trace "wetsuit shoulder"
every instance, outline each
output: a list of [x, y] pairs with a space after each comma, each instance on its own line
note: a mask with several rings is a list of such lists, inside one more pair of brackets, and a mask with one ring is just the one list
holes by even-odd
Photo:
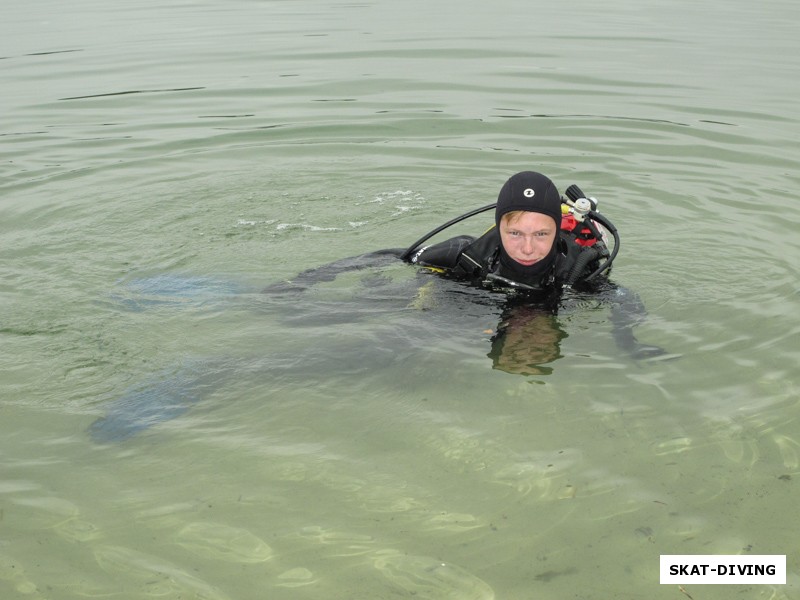
[[464, 235], [455, 237], [440, 243], [423, 248], [412, 257], [411, 262], [419, 265], [441, 270], [456, 277], [473, 278], [484, 276], [490, 270], [490, 265], [496, 256], [500, 241], [496, 228], [492, 228], [478, 238]]
[[463, 251], [473, 243], [475, 239], [473, 236], [461, 235], [438, 243], [423, 247], [414, 253], [410, 259], [411, 263], [439, 269], [450, 270], [455, 268]]

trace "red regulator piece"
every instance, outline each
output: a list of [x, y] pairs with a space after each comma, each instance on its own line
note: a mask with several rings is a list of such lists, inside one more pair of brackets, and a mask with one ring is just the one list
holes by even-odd
[[562, 215], [561, 226], [561, 230], [572, 233], [577, 244], [586, 247], [594, 245], [597, 241], [597, 240], [591, 230], [587, 227], [572, 214], [568, 213]]

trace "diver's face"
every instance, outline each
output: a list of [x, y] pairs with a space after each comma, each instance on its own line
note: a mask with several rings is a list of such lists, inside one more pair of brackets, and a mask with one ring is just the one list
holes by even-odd
[[525, 211], [512, 222], [508, 214], [502, 217], [500, 223], [500, 233], [501, 241], [506, 252], [512, 259], [524, 266], [530, 266], [540, 261], [549, 254], [555, 240], [556, 232], [556, 224], [552, 217], [539, 213]]

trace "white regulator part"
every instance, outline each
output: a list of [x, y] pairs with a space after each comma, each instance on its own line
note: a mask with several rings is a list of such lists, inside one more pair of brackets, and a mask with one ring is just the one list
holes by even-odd
[[579, 214], [583, 216], [589, 211], [593, 209], [591, 201], [587, 198], [580, 198], [574, 201], [573, 206], [574, 212]]
[[593, 198], [583, 197], [572, 200], [566, 200], [577, 220], [583, 221], [589, 211], [596, 210], [597, 208], [597, 200]]

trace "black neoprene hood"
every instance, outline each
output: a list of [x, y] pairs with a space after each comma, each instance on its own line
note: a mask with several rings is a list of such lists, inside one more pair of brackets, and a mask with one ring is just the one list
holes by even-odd
[[514, 175], [504, 184], [499, 193], [495, 213], [496, 222], [498, 226], [503, 215], [513, 211], [524, 211], [540, 213], [551, 217], [558, 227], [561, 220], [561, 197], [554, 183], [547, 176], [531, 171], [524, 171]]

